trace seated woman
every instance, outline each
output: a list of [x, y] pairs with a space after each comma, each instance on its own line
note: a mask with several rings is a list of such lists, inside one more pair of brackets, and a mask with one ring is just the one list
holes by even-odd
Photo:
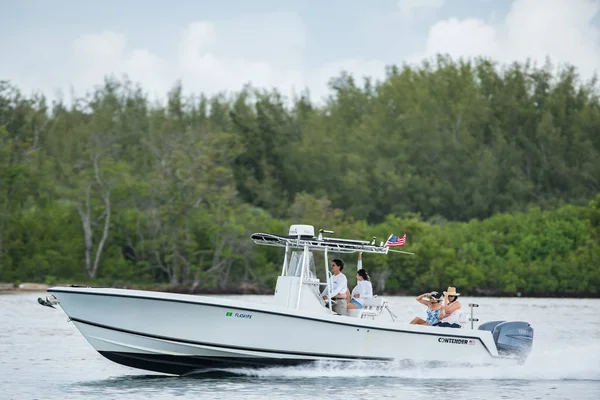
[[373, 291], [369, 276], [366, 270], [361, 269], [357, 271], [357, 285], [353, 290], [351, 294], [351, 301], [347, 305], [347, 309], [359, 309], [363, 308], [363, 304], [365, 299], [373, 297]]
[[443, 292], [444, 294], [444, 300], [443, 304], [441, 308], [441, 318], [440, 322], [436, 323], [435, 326], [444, 327], [461, 328], [461, 320], [462, 308], [461, 304], [458, 300], [458, 296], [460, 296], [460, 293], [457, 293], [455, 287], [448, 287], [448, 290]]
[[[440, 322], [440, 313], [442, 306], [440, 302], [441, 296], [439, 293], [434, 291], [435, 292], [421, 294], [415, 299], [420, 303], [427, 306], [427, 319], [425, 320], [419, 317], [415, 317], [410, 323], [411, 324], [425, 325], [429, 326], [434, 325]], [[427, 296], [427, 300], [423, 299]]]

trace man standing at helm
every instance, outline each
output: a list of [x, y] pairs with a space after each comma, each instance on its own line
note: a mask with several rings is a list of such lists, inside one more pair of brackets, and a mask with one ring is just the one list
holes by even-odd
[[338, 314], [343, 314], [345, 311], [347, 306], [346, 293], [348, 289], [347, 286], [347, 278], [342, 272], [344, 265], [343, 261], [339, 259], [333, 259], [331, 265], [331, 271], [333, 275], [331, 278], [331, 283], [332, 289], [330, 294], [328, 284], [321, 294], [323, 300], [327, 300], [328, 296], [336, 302], [331, 309]]

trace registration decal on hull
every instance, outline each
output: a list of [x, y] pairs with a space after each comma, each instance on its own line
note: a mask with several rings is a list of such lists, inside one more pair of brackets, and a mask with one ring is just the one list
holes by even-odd
[[228, 312], [227, 311], [225, 315], [229, 317], [233, 317], [246, 319], [250, 319], [252, 318], [252, 314], [238, 313]]

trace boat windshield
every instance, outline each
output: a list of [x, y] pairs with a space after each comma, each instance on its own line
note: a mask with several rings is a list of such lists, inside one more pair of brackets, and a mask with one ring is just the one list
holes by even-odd
[[[303, 251], [293, 251], [291, 255], [287, 272], [287, 276], [293, 276], [300, 277], [302, 269]], [[307, 272], [305, 277], [312, 278], [316, 278], [316, 274], [314, 258], [313, 253], [309, 251], [307, 254], [308, 256], [308, 265]]]

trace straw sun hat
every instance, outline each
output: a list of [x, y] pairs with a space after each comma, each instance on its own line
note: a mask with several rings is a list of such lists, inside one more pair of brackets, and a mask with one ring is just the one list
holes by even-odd
[[443, 292], [444, 295], [447, 296], [460, 296], [460, 293], [457, 293], [455, 287], [448, 287], [448, 290]]

